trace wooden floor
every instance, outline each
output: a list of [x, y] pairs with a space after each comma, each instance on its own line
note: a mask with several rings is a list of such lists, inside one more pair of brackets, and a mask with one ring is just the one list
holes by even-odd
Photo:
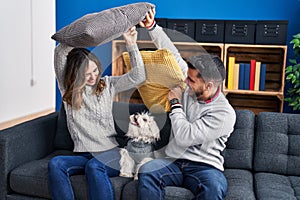
[[52, 109], [51, 109], [43, 111], [33, 114], [23, 117], [12, 120], [5, 122], [0, 123], [0, 130], [1, 130], [11, 127], [20, 123], [28, 121], [45, 115], [49, 114], [56, 111], [55, 110], [54, 108]]

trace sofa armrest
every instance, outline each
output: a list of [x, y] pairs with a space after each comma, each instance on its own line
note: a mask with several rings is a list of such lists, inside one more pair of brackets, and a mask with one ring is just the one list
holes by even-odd
[[48, 154], [53, 151], [53, 143], [56, 131], [57, 117], [59, 113], [51, 113], [51, 114], [26, 122], [4, 130], [0, 131], [0, 199], [6, 199], [5, 195], [9, 192], [8, 181], [8, 175], [12, 169], [18, 166], [27, 162], [42, 158]]

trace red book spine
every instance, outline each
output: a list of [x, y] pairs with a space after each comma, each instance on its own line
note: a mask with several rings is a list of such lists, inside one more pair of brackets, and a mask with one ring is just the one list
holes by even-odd
[[251, 60], [250, 63], [250, 90], [254, 90], [255, 78], [255, 72], [256, 64], [256, 60]]

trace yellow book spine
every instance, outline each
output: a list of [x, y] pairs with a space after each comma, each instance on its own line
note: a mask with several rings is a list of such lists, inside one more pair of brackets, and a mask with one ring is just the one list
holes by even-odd
[[234, 90], [238, 90], [239, 78], [239, 64], [234, 64], [234, 68], [233, 81], [233, 88]]
[[255, 76], [254, 85], [254, 89], [255, 91], [259, 91], [260, 76], [261, 62], [256, 62]]
[[229, 57], [228, 64], [228, 81], [227, 79], [228, 84], [228, 86], [227, 84], [228, 89], [233, 89], [233, 83], [234, 71], [235, 57]]

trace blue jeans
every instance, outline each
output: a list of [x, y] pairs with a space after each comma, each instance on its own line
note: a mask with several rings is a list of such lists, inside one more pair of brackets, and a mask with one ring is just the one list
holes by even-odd
[[114, 193], [111, 181], [110, 181], [109, 177], [119, 176], [120, 167], [119, 162], [120, 159], [119, 148], [114, 148], [114, 149], [103, 152], [97, 154], [83, 153], [77, 153], [77, 155], [67, 156], [57, 156], [51, 159], [48, 165], [49, 175], [49, 185], [52, 197], [53, 200], [71, 200], [75, 199], [73, 191], [70, 180], [70, 176], [78, 174], [85, 174], [87, 178], [88, 189], [89, 199], [94, 200], [102, 199], [105, 200], [114, 200]]
[[195, 162], [190, 161], [182, 159], [174, 161], [165, 159], [155, 159], [143, 165], [140, 169], [139, 175], [138, 192], [138, 200], [160, 200], [164, 199], [165, 190], [163, 189], [167, 186], [176, 186], [183, 187], [190, 190], [195, 196], [195, 199], [202, 199], [211, 200], [224, 199], [226, 195], [227, 189], [227, 181], [223, 173], [219, 170], [207, 164]]

